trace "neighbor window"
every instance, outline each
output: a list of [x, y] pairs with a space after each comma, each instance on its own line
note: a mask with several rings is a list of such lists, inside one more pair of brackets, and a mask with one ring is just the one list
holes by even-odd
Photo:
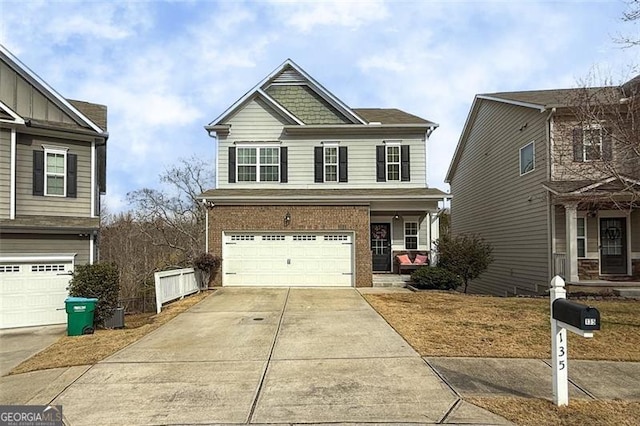
[[279, 152], [280, 148], [276, 147], [266, 147], [262, 148], [254, 147], [243, 147], [237, 149], [237, 174], [239, 182], [278, 182], [280, 174], [279, 166]]
[[534, 141], [526, 145], [520, 149], [520, 175], [527, 174], [535, 169], [535, 160]]
[[324, 182], [338, 182], [338, 146], [324, 146]]
[[580, 259], [586, 257], [586, 218], [580, 216], [577, 220], [577, 254]]
[[418, 247], [418, 222], [404, 222], [405, 248], [407, 250], [416, 250]]
[[397, 145], [386, 146], [387, 181], [400, 181], [400, 147], [401, 146]]
[[46, 175], [44, 181], [45, 185], [44, 190], [45, 195], [61, 196], [65, 196], [65, 188], [66, 172], [65, 168], [66, 160], [66, 150], [55, 150], [45, 149], [45, 171]]
[[583, 138], [582, 142], [583, 146], [583, 157], [584, 161], [589, 161], [600, 160], [602, 157], [603, 137], [602, 132], [602, 127], [598, 125], [594, 125], [583, 129]]

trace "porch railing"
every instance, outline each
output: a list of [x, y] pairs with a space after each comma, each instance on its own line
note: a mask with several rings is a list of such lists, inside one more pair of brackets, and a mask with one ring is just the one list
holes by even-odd
[[182, 269], [157, 272], [154, 274], [155, 282], [156, 306], [157, 313], [161, 312], [162, 304], [172, 300], [178, 299], [190, 294], [197, 293], [199, 289], [193, 268]]
[[566, 264], [566, 253], [553, 253], [553, 276], [558, 275], [564, 279], [565, 278]]

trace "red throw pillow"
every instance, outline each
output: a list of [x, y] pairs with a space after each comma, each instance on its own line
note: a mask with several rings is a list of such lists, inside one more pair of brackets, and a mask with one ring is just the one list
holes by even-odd
[[402, 264], [411, 264], [411, 262], [407, 254], [402, 254], [404, 255], [398, 255], [397, 258], [399, 263]]
[[414, 264], [426, 264], [428, 260], [428, 257], [425, 255], [417, 254], [414, 261]]

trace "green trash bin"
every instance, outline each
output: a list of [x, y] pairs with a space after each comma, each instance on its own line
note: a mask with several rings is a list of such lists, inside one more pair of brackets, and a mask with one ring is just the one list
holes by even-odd
[[93, 334], [94, 330], [94, 316], [95, 306], [98, 300], [97, 298], [69, 297], [64, 301], [68, 319], [67, 334], [69, 336], [77, 336], [85, 334]]

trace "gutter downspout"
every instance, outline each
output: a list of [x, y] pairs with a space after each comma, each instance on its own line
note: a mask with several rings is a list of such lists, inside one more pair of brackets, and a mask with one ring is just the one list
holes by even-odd
[[[547, 220], [548, 228], [548, 281], [551, 280], [554, 273], [555, 266], [554, 255], [556, 249], [554, 236], [555, 232], [555, 208], [552, 203], [552, 196], [550, 191], [546, 191], [546, 197], [548, 208], [548, 216]], [[545, 121], [546, 124], [545, 129], [547, 146], [546, 165], [547, 181], [550, 181], [553, 174], [552, 170], [554, 166], [553, 157], [553, 149], [552, 145], [553, 139], [553, 116], [556, 111], [556, 107], [552, 107]]]

